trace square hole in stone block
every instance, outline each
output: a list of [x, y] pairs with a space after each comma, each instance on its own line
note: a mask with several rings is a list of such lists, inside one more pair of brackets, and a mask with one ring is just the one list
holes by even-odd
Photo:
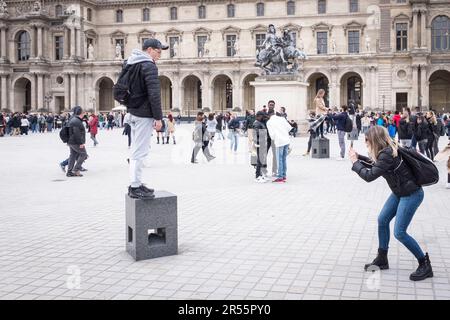
[[129, 243], [133, 242], [133, 229], [130, 227], [128, 227], [128, 242], [131, 242]]
[[157, 228], [155, 229], [149, 229], [148, 232], [148, 242], [149, 246], [153, 246], [162, 245], [166, 244], [166, 228]]

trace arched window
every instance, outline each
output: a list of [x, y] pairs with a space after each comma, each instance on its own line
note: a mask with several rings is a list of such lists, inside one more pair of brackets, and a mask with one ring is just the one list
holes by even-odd
[[17, 45], [18, 61], [24, 61], [29, 60], [30, 56], [31, 40], [29, 33], [25, 31], [23, 31], [18, 34], [17, 39]]
[[233, 4], [228, 4], [227, 7], [227, 14], [228, 18], [236, 17], [235, 16], [235, 5]]
[[295, 15], [295, 1], [288, 1], [287, 4], [287, 15]]
[[257, 10], [257, 16], [264, 16], [264, 3], [260, 3], [262, 2], [258, 3], [257, 4], [256, 6]]
[[198, 18], [201, 19], [205, 19], [206, 17], [206, 7], [203, 5], [202, 5], [198, 7]]
[[91, 8], [87, 8], [87, 21], [92, 21], [92, 10]]
[[142, 21], [150, 21], [150, 9], [148, 8], [144, 8], [143, 11]]
[[432, 51], [450, 51], [450, 18], [446, 16], [438, 16], [433, 20], [432, 25]]
[[176, 7], [172, 7], [171, 9], [170, 7], [170, 20], [176, 20], [178, 19], [177, 14], [177, 9]]
[[62, 5], [56, 5], [55, 8], [55, 15], [58, 17], [62, 15], [63, 14], [63, 10]]
[[118, 23], [122, 23], [123, 21], [123, 10], [120, 10], [120, 9], [116, 11], [116, 22]]

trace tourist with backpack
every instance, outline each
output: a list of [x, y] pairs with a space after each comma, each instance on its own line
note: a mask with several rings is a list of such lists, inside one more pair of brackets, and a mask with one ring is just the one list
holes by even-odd
[[196, 158], [198, 153], [201, 148], [205, 156], [208, 162], [216, 158], [210, 154], [209, 147], [209, 136], [206, 125], [204, 119], [204, 112], [198, 112], [194, 124], [194, 131], [192, 136], [194, 142], [194, 146], [191, 158], [191, 163], [196, 164], [198, 162]]
[[344, 160], [345, 156], [345, 134], [352, 131], [353, 129], [353, 124], [347, 112], [347, 106], [342, 106], [341, 111], [340, 113], [331, 116], [334, 121], [335, 121], [337, 129], [339, 145], [340, 147], [340, 156], [335, 160]]
[[[430, 178], [434, 184], [439, 178], [435, 165], [412, 150], [399, 147], [396, 141], [390, 138], [387, 130], [379, 125], [369, 129], [365, 138], [370, 157], [365, 157], [358, 154], [351, 148], [348, 153], [353, 165], [352, 169], [364, 180], [370, 182], [380, 177], [385, 178], [392, 192], [383, 207], [378, 218], [378, 237], [379, 243], [377, 256], [372, 263], [366, 264], [364, 268], [367, 271], [374, 271], [378, 269], [389, 269], [388, 256], [390, 233], [389, 224], [395, 216], [394, 236], [415, 256], [419, 263], [417, 270], [410, 275], [410, 280], [416, 281], [425, 279], [429, 277], [434, 277], [428, 253], [424, 254], [418, 243], [406, 232], [417, 209], [423, 201], [424, 193], [421, 185], [426, 183]], [[421, 171], [428, 174], [425, 178], [415, 175]]]
[[73, 115], [68, 124], [69, 138], [67, 142], [70, 150], [70, 155], [67, 173], [66, 176], [69, 177], [80, 177], [84, 176], [79, 172], [81, 171], [83, 162], [88, 158], [88, 155], [85, 146], [85, 140], [86, 130], [82, 120], [85, 115], [84, 110], [80, 106], [76, 106], [73, 110]]
[[128, 190], [128, 194], [131, 198], [144, 199], [151, 199], [155, 198], [154, 189], [147, 188], [142, 182], [142, 170], [144, 165], [144, 161], [150, 152], [150, 145], [153, 128], [158, 132], [162, 126], [162, 116], [160, 83], [156, 62], [160, 59], [162, 50], [168, 50], [168, 45], [162, 45], [158, 39], [152, 38], [143, 41], [142, 50], [134, 49], [130, 57], [125, 61], [122, 72], [113, 88], [113, 92], [115, 100], [126, 106], [127, 110], [130, 114], [130, 125], [133, 142], [132, 142], [129, 162], [130, 184]]
[[230, 144], [230, 149], [236, 153], [238, 148], [239, 129], [240, 125], [236, 115], [232, 114], [228, 123], [229, 134]]
[[401, 146], [404, 147], [411, 147], [411, 143], [413, 135], [413, 126], [414, 126], [410, 121], [410, 115], [408, 111], [409, 110], [404, 109], [401, 118], [399, 122], [398, 131], [398, 137], [400, 141]]
[[90, 118], [88, 123], [89, 127], [89, 131], [91, 140], [93, 140], [94, 144], [94, 147], [99, 144], [96, 138], [96, 136], [98, 132], [98, 119], [97, 115], [93, 114], [92, 114]]

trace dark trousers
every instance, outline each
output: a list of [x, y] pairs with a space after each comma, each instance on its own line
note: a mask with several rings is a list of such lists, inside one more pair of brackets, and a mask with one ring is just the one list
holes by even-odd
[[319, 137], [319, 133], [320, 133], [320, 137], [322, 137], [323, 139], [324, 135], [324, 123], [323, 121], [317, 129], [316, 128], [316, 133], [317, 137]]
[[82, 167], [83, 162], [88, 158], [86, 148], [82, 148], [81, 149], [79, 145], [69, 145], [70, 151], [69, 163], [68, 168], [68, 172], [75, 171], [80, 171]]
[[310, 135], [308, 143], [308, 147], [307, 152], [309, 153], [311, 149], [312, 145], [312, 140], [316, 138], [316, 133], [314, 132], [310, 132]]

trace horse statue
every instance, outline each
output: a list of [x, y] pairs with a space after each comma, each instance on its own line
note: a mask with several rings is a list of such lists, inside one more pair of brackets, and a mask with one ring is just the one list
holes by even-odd
[[299, 64], [298, 61], [307, 59], [306, 54], [295, 46], [295, 37], [294, 33], [287, 30], [284, 30], [282, 38], [275, 36], [275, 28], [273, 25], [269, 25], [268, 33], [266, 39], [263, 44], [266, 47], [257, 53], [257, 61], [255, 65], [261, 68], [268, 74], [293, 74], [297, 72], [299, 68]]

